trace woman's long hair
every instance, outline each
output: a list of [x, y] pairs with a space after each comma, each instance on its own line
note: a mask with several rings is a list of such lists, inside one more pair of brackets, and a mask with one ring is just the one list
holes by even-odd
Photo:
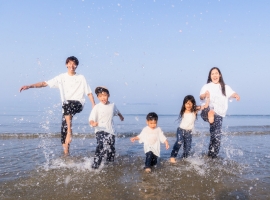
[[208, 77], [207, 82], [208, 83], [212, 82], [211, 78], [211, 74], [212, 70], [216, 69], [219, 73], [220, 75], [219, 82], [221, 86], [222, 92], [223, 95], [226, 96], [225, 86], [225, 82], [224, 82], [222, 74], [220, 70], [218, 69], [220, 68], [214, 67], [210, 69]]
[[192, 95], [188, 95], [186, 96], [185, 97], [183, 101], [183, 104], [179, 114], [179, 118], [177, 119], [181, 120], [184, 114], [185, 110], [185, 104], [189, 101], [191, 101], [193, 105], [191, 109], [191, 112], [195, 112], [196, 116], [197, 119], [196, 106], [197, 108], [195, 99]]

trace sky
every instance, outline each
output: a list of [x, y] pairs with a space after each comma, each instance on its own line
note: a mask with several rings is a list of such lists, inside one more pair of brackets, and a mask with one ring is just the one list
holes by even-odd
[[[75, 56], [81, 61], [76, 71], [85, 76], [92, 90], [101, 85], [109, 88], [111, 94], [110, 101], [115, 103], [123, 114], [146, 114], [152, 111], [162, 114], [178, 114], [182, 105], [183, 98], [190, 93], [200, 105], [199, 93], [202, 86], [206, 83], [209, 70], [215, 66], [220, 68], [225, 82], [240, 95], [242, 100], [230, 102], [227, 114], [248, 115], [256, 114], [269, 115], [270, 111], [269, 101], [270, 97], [269, 87], [270, 63], [270, 3], [266, 0], [255, 1], [243, 0], [200, 0], [109, 0], [68, 0], [54, 1], [28, 0], [24, 1], [14, 0], [5, 1], [1, 0], [0, 13], [0, 27], [1, 37], [0, 44], [1, 72], [0, 79], [1, 105], [0, 112], [38, 110], [60, 105], [60, 95], [57, 89], [44, 88], [40, 89], [32, 89], [19, 93], [20, 86], [48, 80], [67, 71], [65, 61], [68, 56]], [[89, 100], [85, 106], [86, 112], [91, 112]]]

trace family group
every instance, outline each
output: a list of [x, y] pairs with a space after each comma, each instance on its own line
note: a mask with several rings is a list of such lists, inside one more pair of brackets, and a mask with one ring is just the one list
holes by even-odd
[[[110, 93], [108, 88], [102, 86], [95, 88], [95, 93], [100, 102], [96, 105], [91, 89], [83, 75], [76, 73], [79, 62], [76, 57], [72, 56], [66, 59], [67, 72], [59, 75], [50, 80], [20, 87], [20, 92], [32, 88], [39, 88], [48, 86], [52, 88], [59, 88], [62, 102], [62, 112], [61, 141], [65, 155], [69, 155], [69, 149], [72, 138], [72, 119], [75, 114], [82, 111], [85, 101], [85, 96], [87, 96], [92, 104], [92, 110], [89, 117], [89, 122], [90, 126], [95, 128], [95, 132], [97, 143], [94, 160], [92, 168], [96, 169], [100, 166], [102, 159], [105, 155], [108, 162], [113, 162], [115, 155], [115, 134], [113, 126], [113, 117], [118, 115], [121, 121], [125, 119], [117, 108], [115, 104], [109, 101]], [[232, 90], [230, 86], [226, 85], [223, 79], [221, 72], [218, 67], [213, 67], [209, 72], [207, 82], [202, 88], [200, 92], [200, 99], [204, 102], [199, 107], [196, 103], [195, 99], [192, 95], [188, 95], [184, 98], [181, 110], [179, 115], [180, 123], [176, 133], [176, 141], [172, 149], [170, 160], [171, 163], [175, 163], [179, 149], [183, 144], [183, 158], [188, 157], [190, 153], [192, 140], [192, 132], [198, 112], [201, 112], [201, 116], [203, 120], [209, 123], [210, 127], [210, 140], [208, 156], [212, 158], [216, 158], [219, 152], [221, 139], [221, 132], [223, 117], [225, 117], [228, 106], [228, 98], [234, 98], [240, 101], [240, 96]], [[161, 128], [157, 126], [158, 120], [158, 116], [155, 112], [151, 112], [146, 117], [146, 122], [147, 126], [143, 129], [139, 135], [130, 139], [132, 143], [138, 139], [140, 143], [144, 143], [144, 151], [146, 155], [145, 168], [145, 172], [151, 172], [151, 167], [157, 165], [157, 159], [160, 155], [160, 143], [165, 143], [167, 149], [169, 149], [169, 144]]]

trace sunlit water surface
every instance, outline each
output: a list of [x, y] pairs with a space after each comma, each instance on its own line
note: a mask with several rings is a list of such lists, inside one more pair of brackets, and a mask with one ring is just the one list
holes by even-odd
[[96, 143], [92, 130], [79, 116], [74, 122], [74, 135], [71, 147], [71, 155], [67, 157], [63, 156], [59, 132], [59, 122], [52, 118], [40, 120], [36, 119], [30, 115], [23, 118], [18, 117], [4, 115], [1, 119], [0, 134], [0, 199], [110, 199], [244, 199], [270, 199], [270, 133], [270, 116], [230, 116], [224, 119], [222, 142], [219, 158], [213, 160], [206, 157], [209, 140], [208, 126], [198, 118], [192, 142], [192, 156], [185, 160], [181, 159], [182, 148], [179, 153], [176, 164], [170, 164], [168, 161], [171, 149], [175, 141], [175, 131], [178, 125], [177, 116], [171, 115], [160, 116], [159, 125], [164, 131], [168, 138], [171, 148], [167, 151], [162, 143], [161, 156], [157, 165], [150, 174], [144, 173], [143, 169], [145, 157], [142, 144], [129, 142], [130, 136], [138, 134], [145, 125], [144, 116], [127, 115], [124, 123], [116, 120], [115, 124], [118, 134], [116, 145], [117, 156], [114, 163], [102, 163], [100, 169], [96, 170], [91, 169]]

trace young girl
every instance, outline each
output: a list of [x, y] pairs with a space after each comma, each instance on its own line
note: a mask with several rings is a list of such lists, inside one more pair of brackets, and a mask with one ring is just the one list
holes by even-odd
[[210, 141], [208, 155], [209, 157], [216, 158], [219, 152], [221, 139], [221, 132], [223, 117], [225, 117], [228, 106], [228, 98], [234, 98], [238, 101], [240, 100], [240, 96], [232, 90], [230, 86], [225, 85], [221, 72], [218, 67], [213, 67], [209, 72], [207, 83], [202, 88], [200, 92], [200, 99], [203, 100], [208, 97], [210, 98], [209, 106], [205, 106], [205, 110], [202, 110], [201, 116], [203, 120], [210, 123]]
[[196, 106], [196, 102], [193, 96], [192, 95], [188, 95], [184, 98], [182, 107], [180, 112], [179, 117], [181, 120], [180, 126], [177, 128], [176, 137], [177, 139], [173, 147], [173, 149], [171, 153], [170, 162], [172, 163], [176, 163], [175, 159], [182, 144], [183, 144], [183, 158], [187, 158], [189, 154], [191, 149], [192, 135], [192, 130], [194, 126], [194, 123], [197, 117], [197, 112], [207, 106], [208, 108], [208, 102], [203, 106]]

